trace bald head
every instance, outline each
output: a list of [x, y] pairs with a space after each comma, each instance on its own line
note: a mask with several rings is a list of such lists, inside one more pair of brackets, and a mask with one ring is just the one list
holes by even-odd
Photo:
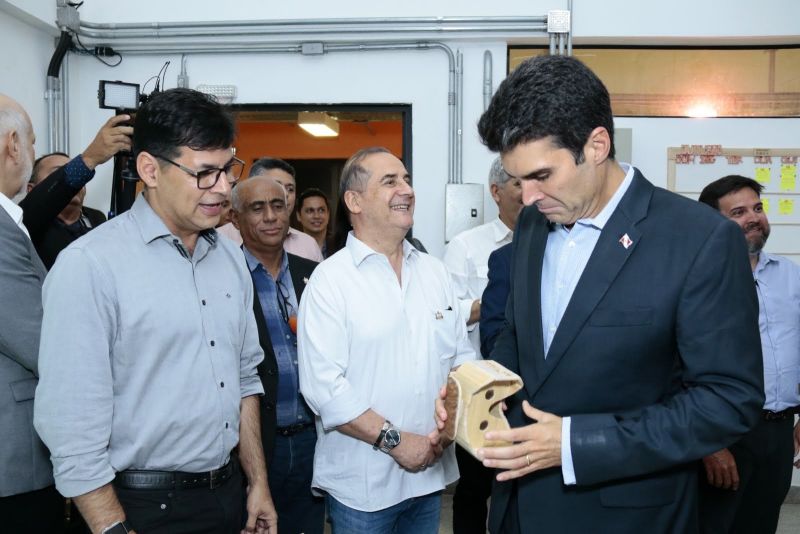
[[262, 176], [255, 176], [237, 184], [232, 193], [232, 204], [233, 222], [240, 231], [245, 247], [258, 257], [262, 254], [276, 255], [282, 251], [283, 242], [289, 230], [289, 218], [290, 212], [288, 208], [286, 191], [282, 184], [273, 178]]
[[0, 191], [8, 197], [12, 198], [22, 191], [32, 171], [34, 156], [33, 145], [35, 141], [29, 116], [18, 102], [6, 95], [0, 94]]

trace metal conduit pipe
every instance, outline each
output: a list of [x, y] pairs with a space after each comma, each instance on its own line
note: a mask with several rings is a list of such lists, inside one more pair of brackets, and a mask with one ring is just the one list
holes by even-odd
[[95, 39], [110, 40], [121, 38], [137, 38], [144, 39], [178, 37], [200, 37], [208, 39], [226, 35], [247, 36], [273, 36], [277, 37], [303, 35], [359, 35], [379, 33], [408, 34], [425, 34], [434, 33], [438, 35], [460, 33], [498, 33], [504, 36], [511, 34], [515, 35], [526, 36], [533, 32], [546, 31], [546, 24], [515, 24], [502, 26], [482, 25], [474, 25], [455, 28], [431, 28], [427, 26], [407, 27], [398, 28], [387, 26], [346, 26], [333, 28], [315, 27], [304, 28], [268, 27], [260, 27], [249, 29], [230, 27], [195, 29], [160, 29], [138, 30], [97, 31], [81, 27], [79, 36]]
[[324, 51], [354, 51], [381, 50], [438, 49], [443, 51], [447, 54], [449, 73], [448, 106], [448, 183], [457, 183], [456, 166], [455, 132], [456, 124], [456, 102], [462, 98], [456, 93], [457, 89], [456, 76], [456, 60], [452, 49], [444, 43], [436, 42], [421, 42], [419, 43], [373, 43], [343, 44], [339, 43], [325, 44]]
[[69, 65], [69, 55], [66, 55], [62, 63], [60, 78], [60, 86], [61, 103], [60, 114], [61, 136], [58, 148], [55, 150], [69, 154], [69, 115], [68, 111]]
[[572, 57], [572, 34], [573, 14], [574, 16], [573, 7], [573, 0], [568, 0], [568, 4], [567, 8], [570, 14], [569, 23], [569, 32], [567, 36], [567, 55]]
[[59, 81], [57, 77], [48, 75], [46, 83], [47, 116], [48, 120], [48, 148], [49, 152], [57, 151], [58, 144], [58, 116], [56, 106], [56, 94]]
[[456, 76], [457, 83], [456, 102], [455, 155], [455, 162], [454, 183], [460, 184], [463, 183], [462, 168], [463, 136], [463, 55], [459, 50], [457, 53]]
[[492, 93], [492, 72], [493, 68], [491, 51], [487, 50], [484, 53], [483, 78], [483, 111], [487, 110], [491, 101]]
[[342, 27], [365, 27], [378, 25], [399, 27], [408, 26], [424, 26], [437, 31], [441, 31], [451, 27], [457, 31], [462, 31], [466, 27], [482, 27], [507, 24], [546, 24], [548, 16], [535, 16], [533, 17], [440, 17], [354, 18], [314, 19], [257, 20], [207, 21], [145, 22], [121, 23], [96, 23], [80, 20], [80, 28], [90, 30], [110, 30], [116, 32], [123, 30], [157, 30], [190, 29], [235, 27], [237, 28], [282, 27], [288, 30], [309, 27], [331, 28]]

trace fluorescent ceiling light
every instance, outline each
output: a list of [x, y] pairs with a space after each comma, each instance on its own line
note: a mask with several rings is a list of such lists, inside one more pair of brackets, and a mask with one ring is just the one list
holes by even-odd
[[339, 135], [339, 123], [335, 119], [324, 112], [298, 112], [298, 125], [310, 134], [316, 137], [334, 137]]

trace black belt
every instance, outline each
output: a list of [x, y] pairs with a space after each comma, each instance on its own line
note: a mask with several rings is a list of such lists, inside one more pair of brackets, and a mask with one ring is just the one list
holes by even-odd
[[222, 485], [233, 476], [233, 463], [229, 461], [226, 465], [218, 469], [206, 472], [196, 473], [173, 471], [128, 470], [117, 473], [114, 483], [115, 486], [125, 489], [159, 490], [170, 489], [186, 489], [203, 487], [213, 489]]
[[800, 412], [800, 406], [794, 406], [796, 407], [791, 407], [778, 412], [775, 412], [767, 410], [762, 410], [762, 415], [763, 419], [768, 421], [781, 420], [792, 418], [796, 413]]
[[308, 422], [306, 423], [300, 423], [292, 425], [281, 427], [277, 427], [276, 432], [280, 435], [286, 437], [292, 436], [314, 425], [314, 422]]

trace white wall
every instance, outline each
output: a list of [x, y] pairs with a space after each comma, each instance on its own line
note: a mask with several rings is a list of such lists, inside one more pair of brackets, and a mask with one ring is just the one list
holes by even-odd
[[37, 138], [35, 146], [37, 153], [42, 153], [48, 150], [47, 141], [47, 107], [44, 97], [46, 89], [46, 72], [54, 47], [54, 37], [49, 33], [20, 20], [4, 11], [0, 10], [0, 48], [3, 52], [0, 56], [0, 70], [3, 74], [0, 84], [0, 91], [18, 101], [26, 110], [30, 116]]

